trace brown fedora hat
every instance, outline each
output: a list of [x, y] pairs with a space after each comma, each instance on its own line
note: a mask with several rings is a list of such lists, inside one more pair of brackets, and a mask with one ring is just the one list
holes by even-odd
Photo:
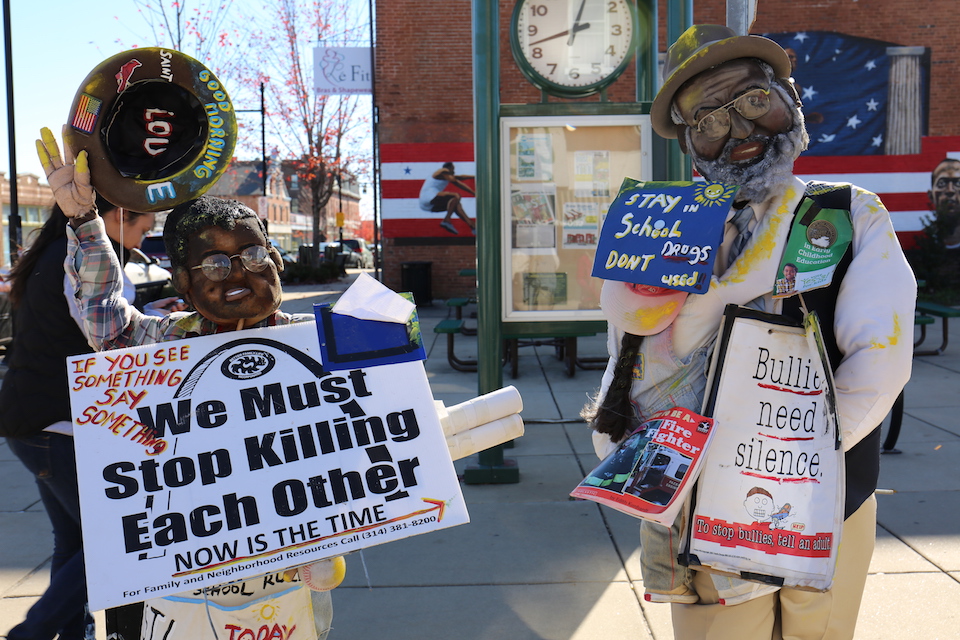
[[724, 25], [695, 25], [686, 30], [668, 50], [663, 70], [664, 82], [651, 107], [651, 119], [654, 130], [662, 137], [672, 139], [677, 137], [676, 127], [671, 118], [671, 105], [675, 94], [685, 82], [700, 73], [723, 63], [740, 58], [756, 58], [764, 61], [772, 66], [777, 77], [788, 78], [791, 73], [791, 65], [787, 55], [781, 46], [774, 41], [760, 36], [739, 36], [731, 29]]

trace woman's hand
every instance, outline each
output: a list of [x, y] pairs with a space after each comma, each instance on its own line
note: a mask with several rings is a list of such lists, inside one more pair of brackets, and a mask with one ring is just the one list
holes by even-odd
[[51, 131], [44, 127], [41, 131], [41, 139], [36, 141], [37, 152], [49, 184], [53, 191], [57, 203], [68, 218], [83, 217], [96, 212], [95, 193], [91, 183], [87, 154], [85, 150], [80, 152], [75, 161], [68, 146], [64, 146], [64, 155], [61, 159], [59, 146]]
[[189, 305], [183, 300], [177, 297], [167, 297], [151, 302], [144, 305], [144, 313], [148, 315], [160, 316], [164, 316], [174, 312], [185, 311]]

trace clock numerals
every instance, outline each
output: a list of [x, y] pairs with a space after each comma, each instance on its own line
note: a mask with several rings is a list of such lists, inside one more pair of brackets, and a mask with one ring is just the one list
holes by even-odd
[[625, 68], [632, 53], [635, 25], [634, 10], [627, 0], [552, 0], [548, 3], [543, 0], [519, 0], [512, 19], [511, 44], [514, 55], [521, 69], [534, 84], [559, 95], [589, 95], [617, 78]]

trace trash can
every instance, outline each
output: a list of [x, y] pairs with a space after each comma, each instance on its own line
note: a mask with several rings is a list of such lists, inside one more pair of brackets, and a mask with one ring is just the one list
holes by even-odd
[[432, 306], [432, 278], [431, 274], [432, 262], [418, 261], [401, 263], [401, 290], [413, 293], [416, 306]]

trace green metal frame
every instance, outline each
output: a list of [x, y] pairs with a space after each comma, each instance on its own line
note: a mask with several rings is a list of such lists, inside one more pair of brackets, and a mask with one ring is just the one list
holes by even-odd
[[[657, 51], [658, 0], [637, 0], [634, 35], [639, 38], [640, 29], [644, 28], [648, 46], [638, 46], [635, 57], [637, 72], [637, 101], [633, 103], [585, 102], [581, 103], [545, 103], [522, 105], [500, 105], [499, 100], [499, 2], [488, 0], [471, 0], [473, 27], [473, 56], [477, 222], [478, 297], [478, 391], [481, 395], [503, 387], [502, 344], [505, 328], [502, 322], [501, 277], [502, 273], [500, 179], [500, 118], [504, 116], [648, 114], [654, 97], [658, 70]], [[504, 460], [502, 445], [480, 453], [478, 465], [468, 467], [463, 476], [467, 484], [519, 482], [519, 468], [514, 460]], [[653, 148], [654, 180], [689, 180], [692, 175], [689, 160], [682, 154], [676, 141], [666, 141], [656, 137]], [[603, 321], [509, 322], [509, 336], [529, 336], [606, 329]], [[666, 0], [668, 7], [668, 40], [673, 43], [684, 30], [692, 24], [693, 0]], [[529, 77], [519, 60], [520, 69]]]

